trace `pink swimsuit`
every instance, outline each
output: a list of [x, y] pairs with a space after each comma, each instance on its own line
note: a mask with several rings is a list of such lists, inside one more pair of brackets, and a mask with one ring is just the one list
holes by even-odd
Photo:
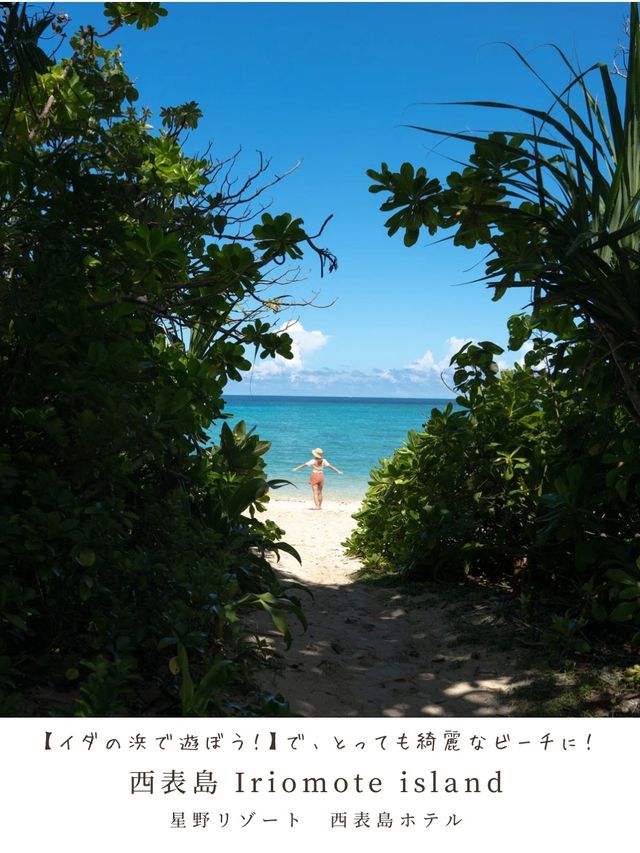
[[323, 485], [324, 481], [324, 475], [323, 471], [324, 465], [324, 459], [319, 466], [315, 462], [310, 466], [312, 470], [309, 481], [311, 485]]

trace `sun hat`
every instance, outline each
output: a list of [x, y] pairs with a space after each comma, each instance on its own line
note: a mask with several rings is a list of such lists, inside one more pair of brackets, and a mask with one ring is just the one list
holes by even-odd
[[316, 448], [311, 451], [314, 457], [319, 458], [323, 457], [323, 450], [320, 448]]

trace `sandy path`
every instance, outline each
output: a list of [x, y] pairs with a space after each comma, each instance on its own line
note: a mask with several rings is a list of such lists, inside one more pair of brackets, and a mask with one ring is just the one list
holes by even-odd
[[281, 667], [264, 672], [260, 678], [261, 687], [285, 695], [295, 715], [319, 717], [344, 716], [480, 716], [509, 715], [511, 708], [507, 693], [518, 681], [513, 676], [515, 664], [506, 656], [493, 653], [489, 657], [483, 649], [450, 645], [455, 639], [455, 632], [441, 607], [426, 603], [425, 597], [405, 596], [397, 591], [354, 582], [351, 576], [360, 563], [346, 556], [341, 545], [355, 523], [350, 515], [358, 505], [327, 502], [319, 513], [303, 502], [271, 501], [267, 515], [287, 531], [284, 539], [299, 550], [303, 566], [285, 554], [277, 567], [284, 580], [298, 580], [308, 586], [315, 600], [302, 596], [309, 625], [305, 633], [297, 623], [292, 626], [295, 641], [287, 652], [281, 639], [264, 621], [260, 623], [261, 633], [281, 656]]

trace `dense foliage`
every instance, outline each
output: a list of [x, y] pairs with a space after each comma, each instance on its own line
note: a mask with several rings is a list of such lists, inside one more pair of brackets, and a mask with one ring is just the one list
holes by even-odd
[[309, 248], [332, 267], [336, 262], [290, 214], [275, 216], [251, 208], [264, 186], [273, 185], [263, 161], [247, 180], [234, 180], [234, 158], [223, 162], [185, 153], [185, 135], [197, 125], [201, 112], [193, 101], [162, 110], [162, 131], [151, 130], [148, 110], [133, 107], [138, 95], [123, 67], [119, 50], [105, 49], [100, 39], [127, 24], [146, 30], [167, 13], [156, 3], [107, 3], [108, 32], [102, 36], [85, 26], [69, 40], [73, 55], [58, 60], [40, 46], [65, 37], [66, 20], [49, 12], [31, 16], [23, 6], [5, 4], [0, 19], [0, 230], [2, 291], [0, 297], [0, 683], [3, 713], [48, 713], [53, 705], [68, 714], [230, 713], [235, 681], [245, 681], [254, 657], [242, 638], [241, 613], [254, 608], [266, 610], [287, 637], [286, 614], [304, 619], [293, 591], [281, 588], [266, 557], [290, 546], [278, 541], [283, 531], [256, 518], [255, 509], [269, 499], [262, 458], [268, 446], [239, 426], [233, 431], [223, 424], [219, 446], [211, 446], [207, 432], [224, 417], [223, 387], [250, 367], [246, 347], [259, 356], [291, 355], [289, 336], [275, 333], [263, 315], [283, 302], [282, 284], [293, 281], [280, 264]]
[[397, 553], [406, 567], [421, 576], [449, 576], [469, 572], [514, 577], [525, 599], [535, 588], [551, 593], [566, 604], [566, 614], [556, 616], [555, 629], [578, 647], [587, 647], [579, 632], [590, 623], [617, 623], [628, 638], [640, 642], [640, 464], [637, 451], [640, 440], [640, 255], [638, 246], [640, 186], [640, 38], [637, 9], [632, 6], [624, 109], [619, 107], [617, 91], [606, 67], [598, 65], [605, 109], [584, 83], [587, 72], [574, 74], [572, 83], [560, 94], [550, 90], [554, 102], [548, 112], [505, 104], [475, 103], [482, 108], [515, 110], [533, 121], [531, 132], [450, 135], [474, 144], [467, 166], [448, 175], [447, 186], [406, 162], [397, 173], [385, 165], [368, 173], [375, 182], [370, 190], [387, 194], [381, 210], [394, 212], [386, 223], [390, 236], [402, 229], [407, 247], [415, 244], [423, 227], [431, 234], [455, 227], [454, 244], [487, 249], [485, 278], [498, 300], [508, 288], [528, 288], [531, 294], [530, 313], [513, 316], [509, 322], [511, 351], [530, 343], [523, 365], [500, 374], [494, 358], [503, 351], [491, 342], [465, 346], [452, 360], [460, 411], [433, 412], [422, 433], [411, 433], [404, 447], [372, 473], [372, 481], [349, 548], [371, 564], [388, 564]]
[[[572, 388], [553, 383], [547, 372], [520, 365], [492, 380], [475, 376], [466, 380], [457, 401], [463, 408], [434, 409], [422, 432], [411, 432], [404, 445], [374, 471], [348, 548], [372, 568], [401, 570], [415, 579], [459, 580], [468, 575], [505, 579], [526, 603], [534, 590], [545, 591], [556, 600], [558, 614], [552, 625], [560, 640], [578, 648], [587, 647], [579, 631], [589, 623], [629, 625], [631, 639], [640, 625], [640, 587], [638, 573], [640, 507], [635, 492], [640, 471], [635, 450], [639, 436], [636, 424], [619, 408], [608, 406], [593, 410]], [[497, 348], [486, 342], [470, 355], [492, 360]]]

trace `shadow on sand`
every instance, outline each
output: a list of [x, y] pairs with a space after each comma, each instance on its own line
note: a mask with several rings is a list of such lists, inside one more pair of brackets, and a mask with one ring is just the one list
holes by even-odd
[[432, 595], [415, 596], [369, 584], [356, 582], [339, 585], [311, 584], [287, 572], [282, 580], [300, 580], [314, 597], [301, 594], [309, 626], [306, 632], [293, 624], [294, 644], [286, 651], [281, 637], [262, 619], [256, 626], [275, 652], [274, 667], [261, 675], [261, 687], [285, 695], [293, 714], [309, 717], [334, 717], [506, 716], [512, 713], [509, 690], [528, 681], [527, 673], [518, 672], [515, 656], [456, 643], [456, 632], [442, 606], [433, 602]]

